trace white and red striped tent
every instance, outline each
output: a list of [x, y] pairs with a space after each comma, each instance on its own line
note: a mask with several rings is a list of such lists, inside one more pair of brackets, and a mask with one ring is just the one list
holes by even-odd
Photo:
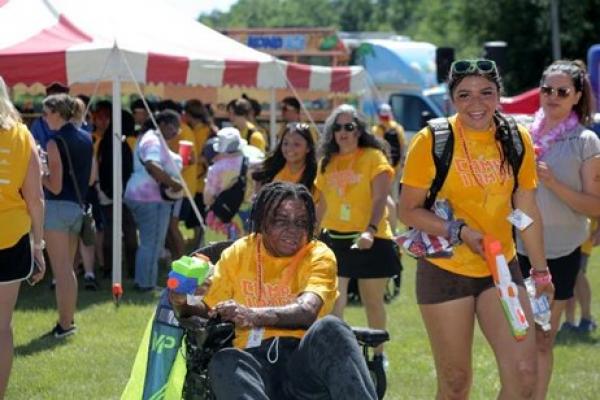
[[209, 28], [159, 0], [0, 0], [0, 73], [8, 84], [39, 82], [45, 84], [55, 81], [71, 84], [116, 79], [146, 83], [166, 83], [217, 87], [230, 85], [268, 89], [286, 87], [290, 84], [299, 89], [357, 93], [367, 88], [363, 67], [321, 67], [288, 63], [250, 48]]
[[[360, 94], [368, 90], [366, 74], [362, 67], [321, 67], [287, 63], [248, 47], [215, 31], [196, 21], [194, 15], [186, 15], [158, 0], [0, 0], [0, 74], [9, 86], [19, 83], [29, 84], [38, 83], [46, 84], [57, 81], [67, 84], [113, 81], [113, 127], [115, 135], [120, 135], [121, 81], [146, 83], [165, 83], [214, 87], [237, 86], [272, 89], [271, 114], [271, 129], [274, 134], [275, 102], [274, 89], [290, 87], [301, 89]], [[114, 161], [113, 188], [114, 197], [113, 256], [113, 282], [121, 282], [121, 238], [120, 234], [121, 208], [121, 148], [118, 140], [113, 142]]]

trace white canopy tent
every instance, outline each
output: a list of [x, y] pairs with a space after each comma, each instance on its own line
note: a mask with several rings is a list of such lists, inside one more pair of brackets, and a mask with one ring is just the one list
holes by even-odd
[[[106, 0], [102, 1], [80, 0], [0, 0], [0, 74], [9, 86], [19, 83], [29, 84], [38, 83], [47, 84], [56, 81], [68, 84], [104, 81], [112, 81], [113, 135], [121, 137], [121, 81], [132, 81], [140, 84], [163, 83], [216, 87], [229, 86], [251, 87], [272, 90], [271, 113], [271, 130], [273, 135], [275, 122], [275, 88], [286, 88], [338, 92], [363, 93], [368, 90], [368, 78], [362, 67], [322, 67], [288, 63], [245, 46], [209, 28], [159, 0]], [[118, 140], [113, 140], [113, 199], [113, 283], [121, 283], [121, 203], [122, 199], [121, 148]]]

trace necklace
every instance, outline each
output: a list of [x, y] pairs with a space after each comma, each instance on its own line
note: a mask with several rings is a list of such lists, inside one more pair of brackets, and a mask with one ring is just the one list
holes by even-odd
[[[264, 283], [264, 270], [261, 246], [262, 244], [262, 234], [256, 234], [256, 284], [258, 295], [258, 302], [261, 302]], [[283, 269], [283, 276], [281, 280], [282, 284], [288, 285], [295, 273], [296, 267], [306, 254], [313, 246], [312, 242], [309, 242], [300, 249]]]
[[542, 107], [536, 113], [531, 128], [531, 132], [533, 139], [536, 156], [540, 159], [545, 155], [555, 142], [563, 138], [566, 134], [570, 132], [580, 123], [576, 113], [572, 110], [567, 118], [563, 119], [560, 123], [551, 129], [544, 133], [542, 133], [547, 122], [547, 120]]

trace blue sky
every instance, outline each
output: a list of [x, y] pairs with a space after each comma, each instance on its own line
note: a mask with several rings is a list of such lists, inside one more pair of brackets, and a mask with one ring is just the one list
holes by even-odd
[[209, 13], [214, 10], [228, 11], [231, 6], [238, 1], [236, 0], [163, 0], [166, 2], [176, 7], [182, 11], [186, 13], [193, 15], [198, 16], [202, 13]]

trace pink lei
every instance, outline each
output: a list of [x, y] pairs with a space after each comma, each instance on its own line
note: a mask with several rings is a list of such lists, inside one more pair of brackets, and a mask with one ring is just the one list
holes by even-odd
[[557, 141], [562, 138], [579, 124], [579, 119], [577, 115], [574, 111], [571, 111], [570, 115], [555, 127], [544, 134], [541, 133], [543, 130], [546, 120], [543, 109], [541, 107], [536, 113], [530, 130], [531, 132], [536, 155], [538, 159], [542, 158], [552, 146]]

